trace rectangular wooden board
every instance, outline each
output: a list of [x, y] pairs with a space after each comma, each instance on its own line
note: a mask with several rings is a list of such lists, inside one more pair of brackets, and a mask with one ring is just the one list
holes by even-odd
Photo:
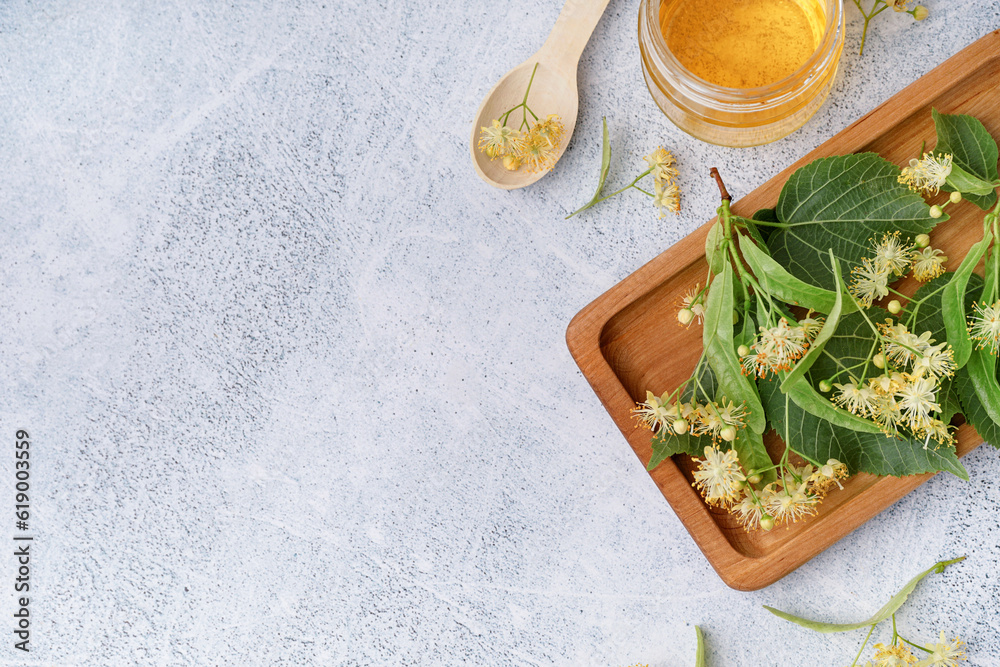
[[[658, 394], [675, 388], [690, 375], [702, 351], [701, 327], [682, 328], [675, 319], [681, 296], [706, 276], [705, 239], [713, 219], [606, 292], [576, 315], [567, 329], [568, 348], [591, 385], [644, 466], [651, 456], [651, 432], [636, 428], [629, 410], [651, 390]], [[784, 528], [748, 533], [726, 512], [708, 507], [692, 487], [690, 456], [677, 456], [661, 464], [649, 474], [725, 584], [739, 590], [756, 590], [777, 581], [928, 480], [931, 474], [898, 478], [857, 474], [825, 498], [816, 517]], [[795, 169], [826, 156], [872, 151], [902, 166], [918, 154], [923, 140], [929, 149], [936, 143], [931, 108], [947, 114], [969, 114], [981, 120], [993, 137], [1000, 137], [1000, 29], [983, 37], [890, 99], [748, 195], [733, 203], [733, 212], [749, 218], [758, 209], [775, 207], [782, 186]], [[969, 202], [947, 209], [952, 218], [934, 228], [933, 241], [949, 258], [946, 268], [954, 270], [970, 246], [982, 237], [982, 212]], [[956, 431], [960, 457], [983, 442], [971, 426], [963, 424]], [[764, 440], [773, 457], [783, 451], [783, 443], [772, 431]], [[898, 289], [910, 295], [918, 286], [910, 277]], [[944, 201], [944, 193], [933, 201]]]

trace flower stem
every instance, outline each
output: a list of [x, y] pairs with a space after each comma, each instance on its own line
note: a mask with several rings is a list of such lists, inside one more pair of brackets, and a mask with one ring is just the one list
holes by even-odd
[[856, 667], [858, 661], [863, 651], [866, 646], [875, 627], [874, 623], [870, 628], [869, 632], [866, 636], [865, 640], [860, 649], [856, 657], [852, 663], [850, 667]]

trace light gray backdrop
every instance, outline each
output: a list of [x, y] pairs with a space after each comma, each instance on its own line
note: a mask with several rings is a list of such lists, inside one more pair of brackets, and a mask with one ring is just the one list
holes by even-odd
[[[0, 539], [13, 544], [13, 439], [18, 427], [32, 435], [32, 653], [13, 650], [13, 548], [3, 547], [0, 665], [654, 665], [693, 665], [695, 623], [706, 629], [710, 665], [848, 665], [864, 634], [813, 635], [768, 615], [762, 603], [844, 622], [865, 617], [914, 574], [939, 559], [967, 553], [969, 561], [922, 584], [899, 616], [901, 631], [929, 640], [942, 628], [967, 638], [972, 665], [996, 664], [1000, 454], [985, 446], [966, 459], [972, 480], [938, 477], [784, 580], [756, 594], [733, 592], [714, 574], [582, 378], [564, 345], [565, 326], [581, 307], [711, 217], [718, 202], [707, 168], [718, 165], [736, 197], [744, 194], [1000, 23], [1000, 2], [926, 0], [932, 15], [921, 24], [889, 12], [874, 21], [864, 57], [857, 56], [861, 15], [848, 1], [847, 45], [833, 94], [817, 116], [791, 138], [743, 151], [704, 145], [672, 127], [651, 101], [641, 78], [636, 38], [637, 2], [612, 1], [581, 60], [579, 125], [555, 172], [522, 192], [497, 192], [473, 175], [467, 145], [473, 113], [490, 85], [540, 46], [560, 10], [559, 2], [406, 3], [14, 2], [0, 4], [0, 323], [0, 517]], [[590, 197], [598, 176], [600, 117], [607, 116], [615, 151], [609, 185], [625, 184], [657, 144], [672, 149], [680, 161], [683, 213], [660, 221], [645, 196], [629, 193], [567, 222], [562, 216]]]

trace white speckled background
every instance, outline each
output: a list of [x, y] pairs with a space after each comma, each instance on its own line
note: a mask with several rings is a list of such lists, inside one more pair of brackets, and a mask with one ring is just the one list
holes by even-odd
[[[843, 621], [865, 618], [912, 575], [938, 559], [968, 553], [969, 561], [922, 584], [898, 617], [902, 632], [924, 640], [943, 628], [967, 637], [971, 665], [998, 665], [1000, 454], [985, 446], [965, 459], [973, 480], [938, 477], [793, 574], [760, 593], [734, 593], [714, 574], [580, 375], [564, 344], [565, 325], [581, 307], [710, 217], [718, 203], [705, 170], [717, 164], [735, 195], [744, 194], [978, 37], [1000, 26], [1000, 0], [926, 0], [932, 15], [923, 24], [889, 13], [875, 19], [864, 58], [857, 57], [861, 16], [848, 1], [848, 43], [831, 100], [800, 132], [767, 147], [739, 150], [702, 145], [669, 125], [642, 84], [635, 33], [638, 2], [613, 0], [581, 60], [579, 129], [555, 172], [527, 190], [501, 193], [473, 174], [466, 144], [477, 102], [501, 74], [540, 46], [560, 9], [559, 2], [408, 3], [10, 2], [0, 3], [0, 248], [0, 442], [0, 491], [13, 512], [13, 432], [24, 427], [32, 434], [32, 651], [27, 657], [12, 648], [14, 558], [6, 547], [1, 571], [2, 665], [469, 665], [693, 665], [695, 623], [706, 629], [710, 666], [849, 664], [864, 634], [816, 636], [767, 615], [762, 604]], [[615, 152], [610, 185], [625, 183], [657, 143], [675, 150], [683, 170], [684, 212], [661, 222], [641, 195], [622, 196], [568, 222], [562, 216], [589, 197], [597, 179], [600, 116], [607, 115]], [[11, 539], [14, 519], [4, 508], [0, 539]]]

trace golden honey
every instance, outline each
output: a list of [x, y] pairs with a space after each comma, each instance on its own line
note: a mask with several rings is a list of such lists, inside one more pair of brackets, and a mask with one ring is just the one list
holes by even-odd
[[656, 104], [675, 125], [697, 138], [725, 146], [753, 146], [777, 140], [801, 126], [820, 108], [833, 86], [844, 41], [843, 0], [641, 0], [639, 16], [639, 44], [644, 78]]
[[686, 0], [684, 3], [661, 4], [660, 29], [668, 47], [682, 65], [695, 75], [713, 84], [731, 88], [754, 88], [774, 83], [791, 75], [803, 65], [815, 51], [820, 41], [825, 17], [822, 5], [814, 0]]

